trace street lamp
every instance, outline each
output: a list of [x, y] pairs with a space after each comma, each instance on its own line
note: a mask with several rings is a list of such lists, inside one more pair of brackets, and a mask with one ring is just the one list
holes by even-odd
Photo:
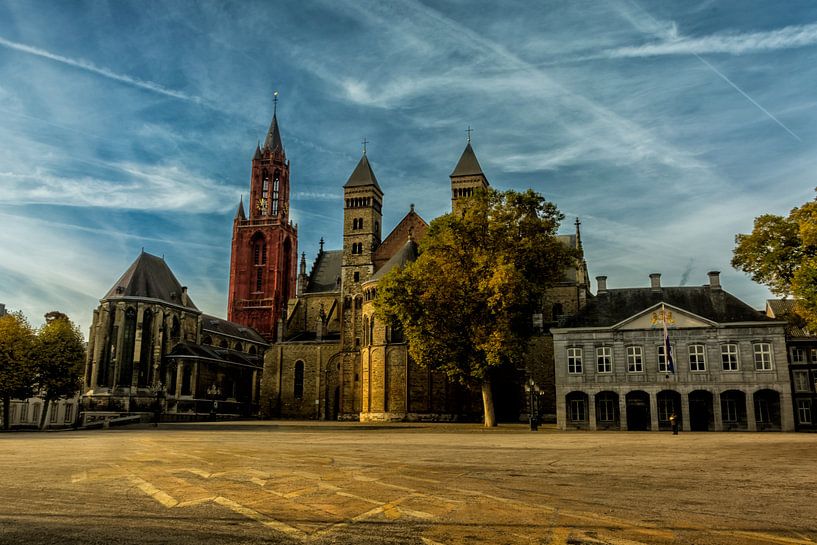
[[215, 399], [216, 397], [221, 395], [221, 389], [214, 383], [207, 389], [207, 393], [211, 400], [211, 404], [210, 419], [215, 421], [217, 412], [217, 402]]
[[525, 385], [525, 390], [528, 395], [529, 411], [529, 419], [530, 431], [538, 431], [538, 394], [540, 393], [540, 389], [531, 376]]

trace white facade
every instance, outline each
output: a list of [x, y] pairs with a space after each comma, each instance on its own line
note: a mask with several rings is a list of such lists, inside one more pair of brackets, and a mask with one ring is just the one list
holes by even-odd
[[[553, 328], [557, 407], [557, 424], [560, 429], [620, 429], [657, 430], [670, 428], [669, 417], [674, 411], [679, 416], [682, 430], [794, 430], [791, 390], [783, 322], [764, 320], [719, 323], [669, 304], [658, 303], [610, 326]], [[675, 372], [668, 371], [663, 356], [663, 317], [667, 319]]]
[[[38, 397], [33, 397], [25, 400], [11, 400], [10, 407], [10, 427], [39, 427], [41, 416], [45, 405], [44, 400]], [[51, 401], [45, 421], [45, 428], [61, 428], [73, 426], [77, 418], [79, 400], [78, 395], [71, 399]], [[0, 414], [3, 408], [0, 407]]]

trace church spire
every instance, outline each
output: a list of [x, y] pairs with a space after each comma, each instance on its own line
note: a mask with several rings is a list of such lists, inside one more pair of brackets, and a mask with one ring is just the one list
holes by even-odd
[[274, 111], [272, 120], [265, 139], [264, 149], [274, 150], [279, 149], [283, 152], [283, 147], [277, 120], [277, 110], [278, 92], [275, 90], [274, 97]]
[[243, 193], [240, 198], [240, 202], [237, 209], [235, 219], [246, 220], [246, 216], [243, 203]]

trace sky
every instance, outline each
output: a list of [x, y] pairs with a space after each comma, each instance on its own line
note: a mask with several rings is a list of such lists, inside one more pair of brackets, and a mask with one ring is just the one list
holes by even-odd
[[450, 210], [449, 177], [466, 143], [466, 128], [473, 127], [472, 144], [492, 187], [539, 191], [567, 216], [560, 232], [571, 233], [579, 216], [590, 276], [607, 275], [609, 288], [648, 286], [650, 272], [661, 272], [663, 285], [705, 285], [708, 271], [719, 270], [724, 288], [759, 309], [770, 293], [730, 266], [735, 234], [750, 232], [754, 217], [764, 213], [782, 214], [814, 197], [817, 156], [817, 2], [623, 0], [554, 2], [453, 0], [448, 2], [339, 0], [288, 2], [189, 2], [0, 0], [0, 303], [25, 313], [36, 326], [50, 309], [69, 313], [86, 335], [97, 303], [142, 250], [163, 256], [200, 310], [225, 317], [232, 221], [240, 195], [248, 193], [251, 158], [271, 121], [273, 91], [279, 91], [278, 118], [291, 172], [291, 216], [299, 226], [299, 249], [311, 264], [322, 236], [328, 249], [341, 247], [342, 188], [360, 157], [365, 137], [369, 159], [384, 192], [384, 235], [414, 206], [428, 222]]

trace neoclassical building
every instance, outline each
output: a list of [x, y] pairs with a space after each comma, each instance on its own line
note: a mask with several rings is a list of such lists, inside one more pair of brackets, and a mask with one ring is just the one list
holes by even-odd
[[[660, 282], [660, 274], [651, 274], [651, 287], [607, 289], [606, 277], [599, 276], [597, 295], [581, 310], [552, 331], [554, 344], [558, 425], [560, 429], [660, 430], [670, 428], [669, 417], [674, 411], [680, 419], [682, 429], [695, 431], [716, 430], [794, 430], [794, 424], [784, 328], [785, 322], [769, 318], [722, 289], [718, 272], [710, 272], [708, 285], [692, 287], [663, 287]], [[664, 323], [666, 319], [674, 369], [669, 368], [664, 347]]]
[[256, 331], [248, 327], [204, 314], [197, 308], [164, 259], [143, 251], [100, 301], [90, 328], [87, 358], [81, 402], [85, 422], [130, 414], [153, 415], [157, 402], [165, 414], [177, 419], [195, 419], [214, 412], [225, 415], [246, 416], [257, 413], [263, 354], [268, 344]]

